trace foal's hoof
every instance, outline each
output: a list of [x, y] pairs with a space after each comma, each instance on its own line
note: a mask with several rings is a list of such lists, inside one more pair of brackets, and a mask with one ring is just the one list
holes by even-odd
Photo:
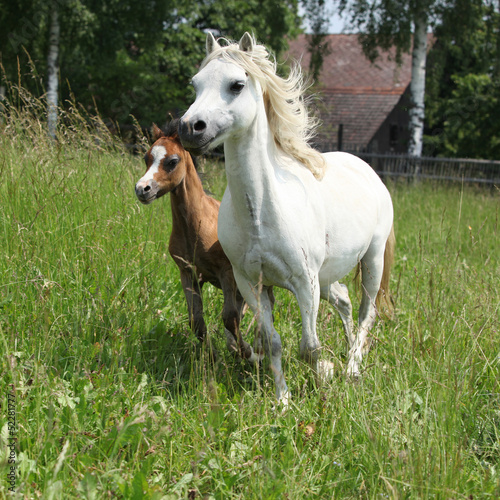
[[219, 357], [217, 350], [213, 347], [211, 346], [207, 346], [205, 352], [205, 354], [208, 358], [209, 363], [215, 365]]
[[249, 362], [256, 365], [260, 365], [264, 358], [264, 354], [262, 353], [256, 352], [253, 350], [252, 349], [252, 353], [248, 359]]
[[213, 346], [208, 343], [200, 343], [196, 348], [195, 353], [196, 351], [196, 356], [198, 360], [202, 360], [214, 366], [219, 358], [217, 350]]

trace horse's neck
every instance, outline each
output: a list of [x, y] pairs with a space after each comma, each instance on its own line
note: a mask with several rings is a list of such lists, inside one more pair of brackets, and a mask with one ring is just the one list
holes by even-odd
[[240, 138], [232, 139], [225, 142], [225, 159], [228, 188], [233, 200], [242, 200], [234, 205], [235, 216], [247, 219], [253, 224], [261, 222], [264, 210], [269, 210], [276, 199], [275, 192], [276, 177], [274, 164], [276, 153], [276, 146], [269, 130], [264, 109], [247, 134]]
[[172, 215], [174, 230], [182, 228], [189, 230], [193, 227], [196, 229], [199, 225], [200, 221], [203, 216], [202, 203], [203, 199], [206, 195], [203, 189], [201, 181], [192, 162], [189, 162], [186, 169], [186, 173], [181, 183], [172, 191], [170, 195]]

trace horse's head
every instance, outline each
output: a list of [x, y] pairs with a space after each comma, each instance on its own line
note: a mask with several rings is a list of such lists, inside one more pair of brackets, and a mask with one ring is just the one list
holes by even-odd
[[262, 99], [262, 92], [259, 84], [254, 80], [240, 63], [245, 58], [243, 54], [252, 52], [255, 43], [250, 35], [245, 34], [238, 44], [221, 47], [209, 32], [207, 40], [207, 57], [202, 64], [202, 68], [191, 80], [196, 93], [195, 101], [181, 119], [179, 131], [181, 140], [185, 148], [195, 154], [200, 154], [221, 144], [228, 138], [236, 134], [244, 132], [251, 124], [255, 117], [257, 102]]
[[144, 160], [146, 164], [146, 172], [143, 176], [137, 183], [135, 187], [135, 192], [140, 202], [144, 204], [152, 203], [156, 199], [174, 190], [182, 181], [186, 173], [187, 163], [190, 159], [189, 154], [181, 145], [177, 132], [177, 121], [173, 121], [169, 127], [170, 131], [166, 134], [155, 125], [153, 127], [153, 137], [155, 142], [145, 155]]
[[194, 154], [200, 154], [230, 139], [259, 137], [260, 147], [266, 147], [261, 138], [269, 133], [278, 149], [303, 164], [319, 179], [323, 176], [325, 165], [323, 157], [307, 143], [314, 135], [318, 121], [308, 113], [304, 97], [306, 86], [299, 64], [295, 65], [286, 79], [276, 74], [276, 63], [265, 47], [257, 43], [247, 32], [239, 42], [221, 46], [209, 32], [207, 40], [207, 53], [200, 70], [192, 79], [196, 95], [195, 101], [181, 119], [179, 133], [183, 146]]

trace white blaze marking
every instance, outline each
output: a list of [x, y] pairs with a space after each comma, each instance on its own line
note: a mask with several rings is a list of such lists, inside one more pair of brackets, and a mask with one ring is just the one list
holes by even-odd
[[160, 164], [163, 159], [167, 154], [167, 152], [164, 146], [157, 146], [152, 147], [151, 154], [153, 158], [153, 162], [152, 164], [144, 176], [140, 180], [139, 182], [153, 180], [155, 174], [158, 172]]

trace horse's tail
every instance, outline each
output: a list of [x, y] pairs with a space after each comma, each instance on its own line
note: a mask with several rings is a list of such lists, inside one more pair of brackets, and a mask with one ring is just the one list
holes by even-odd
[[380, 314], [383, 310], [384, 315], [390, 319], [392, 319], [394, 312], [394, 304], [389, 289], [391, 269], [394, 261], [395, 253], [396, 237], [395, 239], [394, 225], [393, 225], [389, 236], [386, 242], [384, 254], [384, 264], [383, 273], [379, 290], [376, 299], [376, 305]]

